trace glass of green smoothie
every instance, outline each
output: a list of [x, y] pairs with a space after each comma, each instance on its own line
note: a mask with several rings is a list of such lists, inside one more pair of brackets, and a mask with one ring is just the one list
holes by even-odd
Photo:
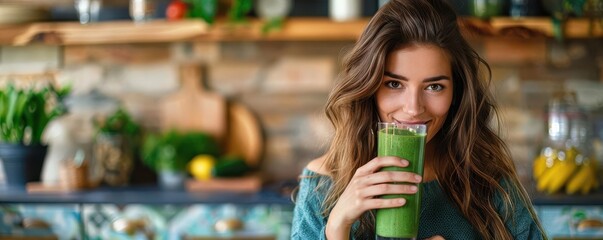
[[[426, 138], [426, 124], [412, 124], [388, 123], [379, 122], [378, 125], [378, 156], [396, 156], [405, 159], [409, 161], [409, 166], [404, 168], [398, 167], [384, 167], [380, 171], [403, 171], [416, 173], [422, 176], [423, 172], [424, 151]], [[378, 209], [376, 212], [376, 231], [377, 239], [416, 239], [418, 233], [420, 213], [421, 193], [421, 186], [416, 194], [405, 194], [383, 195], [382, 198], [405, 198], [407, 203], [403, 206], [394, 208]], [[414, 184], [412, 183], [397, 183], [400, 184]]]

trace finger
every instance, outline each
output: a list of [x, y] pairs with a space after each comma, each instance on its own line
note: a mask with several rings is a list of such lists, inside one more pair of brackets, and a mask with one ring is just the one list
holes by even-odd
[[432, 237], [425, 239], [428, 240], [444, 240], [446, 239], [439, 235], [435, 235], [437, 236], [432, 236]]
[[368, 199], [364, 201], [363, 205], [363, 209], [368, 210], [373, 209], [390, 208], [403, 206], [406, 202], [406, 198], [398, 198], [386, 199], [374, 198], [372, 199]]
[[363, 189], [358, 192], [359, 197], [365, 198], [369, 197], [373, 197], [388, 194], [414, 194], [418, 191], [418, 187], [413, 185], [405, 184], [377, 184], [379, 185], [374, 185]]
[[372, 174], [368, 175], [360, 179], [361, 183], [367, 185], [372, 185], [382, 183], [402, 182], [415, 183], [421, 183], [422, 176], [412, 172], [398, 171], [382, 171]]
[[410, 164], [407, 160], [399, 158], [399, 157], [392, 156], [389, 156], [385, 157], [378, 157], [373, 159], [367, 163], [356, 170], [355, 175], [356, 176], [363, 176], [376, 172], [380, 169], [384, 167], [391, 166], [406, 167]]

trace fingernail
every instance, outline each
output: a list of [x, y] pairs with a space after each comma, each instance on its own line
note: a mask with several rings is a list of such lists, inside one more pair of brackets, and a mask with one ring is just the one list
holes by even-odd
[[406, 200], [407, 199], [401, 198], [397, 201], [401, 204], [405, 204]]
[[411, 186], [410, 189], [411, 191], [415, 192], [419, 189], [415, 186]]
[[415, 179], [419, 181], [423, 178], [419, 175], [415, 175]]
[[409, 163], [407, 160], [402, 159], [401, 162], [403, 166], [404, 164], [406, 167]]

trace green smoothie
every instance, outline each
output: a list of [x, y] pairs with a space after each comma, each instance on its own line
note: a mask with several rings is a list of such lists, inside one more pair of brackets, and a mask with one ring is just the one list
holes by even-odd
[[[378, 131], [378, 156], [397, 156], [405, 159], [409, 161], [409, 166], [404, 168], [396, 167], [387, 167], [380, 169], [383, 171], [405, 171], [417, 173], [422, 176], [423, 172], [424, 149], [426, 133], [417, 133], [406, 129], [386, 128]], [[404, 198], [407, 200], [404, 206], [396, 208], [378, 209], [376, 212], [376, 234], [381, 237], [398, 238], [416, 238], [418, 232], [420, 212], [421, 187], [417, 193], [408, 195], [407, 194], [385, 195], [381, 198]], [[410, 183], [400, 183], [404, 185]]]

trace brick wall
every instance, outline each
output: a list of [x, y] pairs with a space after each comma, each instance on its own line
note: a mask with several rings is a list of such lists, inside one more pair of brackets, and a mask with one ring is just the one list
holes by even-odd
[[[55, 71], [59, 82], [73, 84], [75, 94], [87, 93], [94, 89], [120, 100], [139, 122], [148, 129], [158, 129], [157, 107], [162, 98], [172, 94], [179, 89], [177, 65], [188, 62], [195, 62], [204, 66], [204, 82], [207, 90], [219, 92], [229, 100], [241, 102], [256, 114], [264, 131], [266, 142], [266, 151], [262, 167], [267, 176], [277, 179], [294, 178], [308, 161], [320, 155], [327, 145], [331, 129], [323, 114], [323, 106], [345, 50], [351, 46], [351, 42], [200, 42], [194, 43], [138, 44], [124, 45], [0, 47], [0, 81], [11, 75]], [[560, 43], [550, 40], [479, 39], [471, 42], [490, 63], [493, 71], [493, 90], [501, 106], [502, 134], [509, 144], [520, 169], [520, 173], [527, 171], [531, 159], [537, 151], [545, 131], [545, 114], [546, 104], [552, 92], [561, 89], [579, 89], [579, 99], [592, 107], [600, 102], [595, 95], [603, 90], [599, 82], [603, 81], [603, 50], [599, 40], [577, 40]]]

